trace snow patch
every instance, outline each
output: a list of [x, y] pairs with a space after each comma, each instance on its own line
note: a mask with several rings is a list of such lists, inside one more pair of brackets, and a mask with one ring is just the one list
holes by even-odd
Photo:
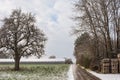
[[91, 73], [102, 80], [120, 80], [120, 74], [100, 74], [92, 71], [88, 71]]
[[68, 80], [74, 80], [73, 71], [73, 65], [70, 65], [69, 70], [67, 76], [68, 74]]

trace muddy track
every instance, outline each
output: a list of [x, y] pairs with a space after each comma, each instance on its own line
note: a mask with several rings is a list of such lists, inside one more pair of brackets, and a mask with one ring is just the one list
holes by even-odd
[[88, 72], [84, 69], [83, 69], [80, 67], [76, 65], [72, 66], [74, 67], [74, 71], [73, 72], [75, 80], [100, 80], [100, 79]]

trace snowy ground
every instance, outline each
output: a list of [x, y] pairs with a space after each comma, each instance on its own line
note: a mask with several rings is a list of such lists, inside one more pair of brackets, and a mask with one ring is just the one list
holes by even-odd
[[[103, 74], [97, 73], [93, 71], [88, 70], [88, 72], [92, 73], [94, 75], [102, 80], [120, 80], [120, 74]], [[75, 66], [71, 65], [68, 72], [68, 80], [74, 80], [73, 72], [74, 68], [74, 67]]]
[[88, 71], [91, 73], [102, 80], [120, 80], [120, 74], [100, 74], [92, 71]]
[[73, 71], [73, 65], [70, 65], [68, 73], [68, 80], [74, 80]]

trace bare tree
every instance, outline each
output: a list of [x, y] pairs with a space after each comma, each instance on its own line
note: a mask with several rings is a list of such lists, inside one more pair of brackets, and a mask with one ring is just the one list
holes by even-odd
[[[90, 62], [93, 58], [94, 60], [94, 53], [93, 55], [94, 51], [94, 47], [91, 45], [94, 45], [92, 37], [87, 33], [82, 33], [84, 34], [80, 34], [82, 35], [78, 37], [75, 41], [75, 45], [74, 54], [76, 58], [76, 63], [82, 65], [83, 66], [88, 65], [89, 68], [91, 62]], [[89, 65], [88, 63], [89, 61]], [[87, 62], [84, 62], [85, 61]]]
[[[120, 33], [119, 26], [120, 28], [119, 21], [120, 17], [120, 13], [119, 9], [120, 9], [119, 3], [120, 5], [120, 0], [78, 0], [80, 1], [76, 2], [75, 7], [76, 7], [76, 11], [80, 13], [79, 15], [75, 17], [75, 20], [77, 20], [79, 24], [79, 27], [81, 27], [76, 29], [80, 29], [76, 31], [86, 31], [90, 33], [94, 36], [96, 45], [95, 44], [96, 48], [96, 55], [98, 55], [99, 57], [100, 52], [99, 48], [99, 44], [103, 44], [103, 47], [104, 45], [106, 49], [105, 53], [106, 51], [106, 56], [104, 57], [108, 57], [111, 58], [118, 53], [119, 53], [119, 38], [120, 40], [119, 31]], [[101, 42], [100, 38], [99, 37], [103, 38], [104, 42]], [[116, 42], [118, 43], [115, 43]]]
[[[92, 41], [94, 45], [92, 45], [95, 59], [94, 61], [100, 60], [104, 58], [112, 58], [116, 57], [119, 52], [120, 54], [120, 0], [78, 0], [75, 4], [75, 8], [78, 15], [75, 15], [75, 16], [74, 20], [77, 21], [77, 24], [74, 31], [75, 31], [75, 34], [80, 34], [86, 32], [87, 32], [91, 35], [92, 39]], [[78, 54], [77, 58], [79, 59], [80, 56]], [[86, 48], [88, 48], [87, 46]]]
[[4, 23], [0, 30], [0, 46], [1, 50], [4, 50], [10, 54], [8, 55], [12, 55], [15, 61], [15, 70], [19, 70], [19, 66], [20, 60], [23, 55], [23, 57], [25, 56], [29, 56], [33, 55], [38, 56], [39, 59], [44, 53], [44, 47], [46, 39], [45, 35], [42, 30], [39, 29], [35, 24], [36, 21], [34, 16], [30, 13], [24, 13], [20, 10], [16, 10], [18, 9], [14, 10], [13, 9], [12, 15], [11, 13], [10, 17], [4, 19], [3, 22]]

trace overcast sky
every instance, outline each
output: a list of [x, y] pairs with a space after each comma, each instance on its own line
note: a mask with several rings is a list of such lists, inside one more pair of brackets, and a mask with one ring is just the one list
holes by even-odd
[[48, 39], [46, 46], [46, 54], [47, 56], [54, 55], [60, 58], [64, 57], [68, 57], [73, 58], [73, 53], [74, 45], [73, 47], [74, 40], [72, 36], [70, 35], [71, 29], [74, 23], [71, 19], [71, 18], [73, 15], [73, 7], [72, 2], [75, 0], [0, 0], [0, 19], [2, 19], [6, 16], [9, 16], [11, 12], [13, 9], [17, 9], [21, 8], [23, 12], [32, 12], [35, 16], [37, 20], [36, 24], [37, 24], [38, 27], [44, 31]]

